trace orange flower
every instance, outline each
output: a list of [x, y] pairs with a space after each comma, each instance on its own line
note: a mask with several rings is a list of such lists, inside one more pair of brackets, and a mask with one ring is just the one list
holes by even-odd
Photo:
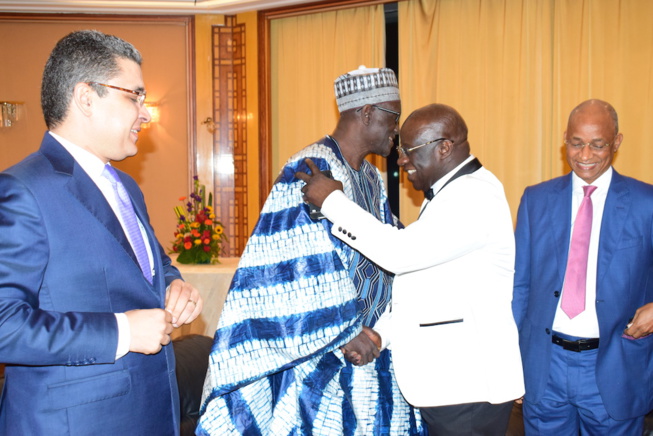
[[190, 242], [185, 242], [184, 247], [184, 248], [188, 250], [192, 247], [192, 243]]
[[182, 202], [188, 197], [183, 196], [179, 198], [179, 201], [183, 201]]
[[211, 241], [211, 239], [209, 238], [205, 238], [203, 241], [203, 242], [205, 245], [209, 245]]
[[206, 219], [204, 222], [205, 225], [212, 225], [213, 223], [214, 222], [210, 219]]

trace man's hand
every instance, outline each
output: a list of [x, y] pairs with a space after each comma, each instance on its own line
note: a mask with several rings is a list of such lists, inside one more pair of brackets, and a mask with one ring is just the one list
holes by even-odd
[[166, 292], [165, 308], [172, 316], [172, 325], [176, 328], [184, 324], [189, 324], [199, 316], [202, 310], [203, 302], [199, 292], [196, 288], [180, 279], [174, 279], [171, 283]]
[[637, 309], [632, 321], [623, 333], [636, 339], [652, 334], [653, 332], [653, 303], [649, 303]]
[[343, 186], [341, 182], [330, 178], [324, 175], [318, 168], [310, 158], [306, 158], [305, 161], [311, 171], [312, 175], [302, 172], [296, 172], [295, 177], [307, 183], [302, 189], [304, 201], [311, 203], [321, 208], [324, 201], [334, 190], [343, 190]]
[[356, 337], [343, 347], [341, 349], [346, 359], [356, 366], [362, 366], [372, 361], [380, 356], [381, 337], [373, 330], [368, 327], [363, 327], [363, 331]]
[[145, 309], [141, 310], [133, 310], [125, 312], [130, 326], [130, 346], [129, 351], [145, 354], [155, 354], [159, 352], [163, 346], [168, 344], [171, 341], [170, 334], [173, 330], [172, 322], [172, 315], [168, 312], [162, 309]]
[[376, 331], [369, 327], [365, 326], [363, 326], [363, 330], [362, 332], [366, 334], [374, 343], [377, 347], [380, 350], [382, 346], [382, 339], [380, 335]]

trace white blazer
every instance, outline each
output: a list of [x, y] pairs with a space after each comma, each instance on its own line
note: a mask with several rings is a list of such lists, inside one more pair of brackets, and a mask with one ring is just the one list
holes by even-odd
[[[396, 378], [403, 395], [415, 407], [430, 407], [477, 402], [503, 403], [520, 397], [525, 393], [517, 331], [511, 308], [515, 251], [512, 221], [502, 184], [484, 167], [475, 172], [452, 181], [428, 203], [419, 219], [402, 230], [380, 222], [348, 199], [341, 191], [334, 192], [323, 202], [322, 213], [333, 222], [332, 233], [385, 269], [396, 274], [393, 285], [392, 306], [378, 321], [375, 328], [392, 350]], [[435, 189], [446, 180], [446, 176], [436, 183]]]

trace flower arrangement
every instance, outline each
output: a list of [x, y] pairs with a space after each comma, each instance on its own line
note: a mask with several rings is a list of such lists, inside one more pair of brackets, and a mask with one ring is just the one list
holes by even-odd
[[205, 200], [205, 186], [199, 184], [198, 177], [194, 175], [194, 190], [188, 197], [179, 198], [183, 205], [174, 207], [178, 222], [177, 227], [174, 233], [175, 238], [170, 253], [178, 253], [177, 262], [184, 264], [201, 264], [216, 263], [222, 248], [222, 244], [228, 240], [222, 223], [216, 219], [213, 207], [213, 198], [211, 193], [208, 194], [208, 201]]

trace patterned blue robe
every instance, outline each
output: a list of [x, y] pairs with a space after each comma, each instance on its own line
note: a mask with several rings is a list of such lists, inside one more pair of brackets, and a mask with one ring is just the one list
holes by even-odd
[[372, 363], [358, 368], [345, 360], [340, 348], [360, 333], [363, 325], [372, 327], [389, 302], [392, 277], [329, 233], [332, 224], [326, 220], [313, 221], [300, 193], [304, 182], [294, 177], [296, 171], [308, 171], [304, 159], [309, 156], [321, 170], [330, 169], [335, 179], [342, 181], [346, 195], [386, 223], [393, 222], [382, 180], [377, 169], [365, 161], [358, 172], [352, 170], [345, 162], [337, 145], [329, 136], [290, 157], [273, 187], [243, 254], [229, 291], [216, 332], [203, 394], [200, 422], [196, 431], [197, 435], [258, 435], [273, 436], [296, 435], [405, 435], [422, 434], [422, 424], [418, 412], [408, 405], [399, 392], [392, 369], [390, 351], [386, 350]]

